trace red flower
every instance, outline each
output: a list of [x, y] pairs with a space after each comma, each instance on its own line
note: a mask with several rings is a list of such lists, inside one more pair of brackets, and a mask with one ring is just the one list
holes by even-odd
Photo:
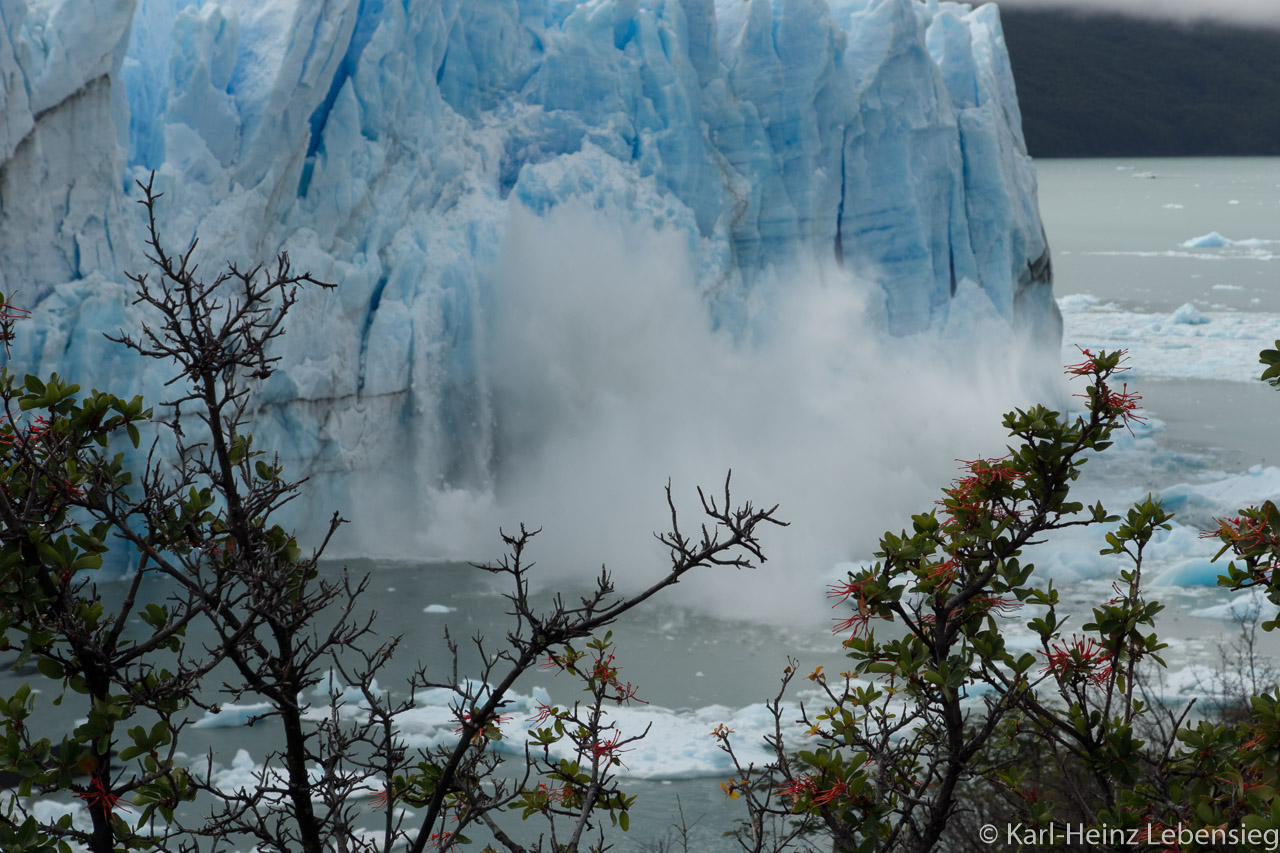
[[0, 322], [11, 322], [29, 317], [31, 313], [30, 309], [21, 308], [3, 300], [0, 296]]
[[935, 564], [925, 566], [926, 573], [924, 579], [927, 582], [937, 581], [941, 586], [948, 584], [955, 578], [957, 565], [956, 559], [949, 559]]
[[388, 807], [393, 799], [389, 789], [385, 789], [379, 793], [370, 795], [372, 808], [374, 812]]
[[1136, 421], [1140, 423], [1145, 423], [1147, 419], [1143, 416], [1136, 414], [1140, 407], [1137, 402], [1143, 398], [1136, 393], [1127, 391], [1127, 383], [1122, 386], [1122, 392], [1110, 391], [1105, 400], [1105, 405], [1116, 414], [1132, 434], [1131, 422]]
[[837, 599], [831, 607], [836, 607], [852, 598], [856, 604], [857, 612], [846, 619], [838, 622], [832, 629], [833, 634], [840, 633], [852, 627], [854, 636], [867, 632], [870, 620], [877, 617], [871, 613], [865, 588], [871, 579], [855, 580], [851, 579], [845, 582], [829, 585], [827, 597]]
[[816, 790], [816, 786], [813, 781], [812, 777], [805, 774], [794, 779], [789, 783], [778, 788], [777, 793], [782, 796], [790, 797], [794, 800], [799, 799], [802, 795], [810, 794]]
[[833, 634], [841, 633], [852, 628], [852, 636], [856, 637], [863, 634], [869, 634], [869, 622], [876, 617], [872, 614], [860, 611], [855, 613], [846, 619], [837, 623], [832, 630]]
[[863, 600], [862, 588], [865, 582], [851, 580], [841, 583], [828, 585], [827, 597], [838, 599], [832, 606], [834, 608], [845, 601], [852, 596], [859, 600]]
[[1232, 517], [1219, 520], [1218, 530], [1202, 532], [1201, 538], [1220, 538], [1243, 551], [1248, 551], [1264, 547], [1275, 548], [1280, 547], [1280, 541], [1270, 532], [1265, 521], [1249, 517]]
[[646, 700], [639, 699], [637, 695], [638, 687], [633, 685], [629, 682], [623, 684], [615, 680], [613, 686], [618, 692], [612, 698], [620, 704], [630, 705], [633, 700], [642, 704], [648, 704]]
[[[88, 791], [74, 792], [73, 796], [84, 800], [91, 809], [98, 808], [103, 815], [109, 818], [111, 814], [120, 803], [121, 796], [109, 790], [100, 779], [95, 777], [91, 781]], [[119, 806], [127, 811], [129, 811], [128, 806]]]
[[634, 751], [630, 749], [620, 749], [621, 733], [615, 730], [612, 737], [608, 741], [597, 740], [590, 745], [594, 758], [598, 759], [603, 758], [613, 763], [623, 764], [621, 759], [617, 757], [618, 753]]
[[528, 721], [536, 726], [540, 726], [548, 721], [553, 715], [553, 708], [543, 703], [539, 703], [537, 706], [538, 713], [533, 717], [529, 718]]
[[1085, 357], [1085, 360], [1080, 363], [1066, 366], [1064, 372], [1075, 376], [1093, 375], [1099, 371], [1095, 361], [1096, 356], [1088, 349], [1076, 346]]
[[614, 683], [617, 677], [618, 671], [617, 667], [613, 666], [613, 662], [615, 655], [611, 653], [606, 656], [602, 653], [594, 660], [593, 665], [592, 676], [608, 684]]
[[1054, 644], [1046, 655], [1046, 664], [1041, 671], [1051, 673], [1060, 680], [1065, 677], [1080, 674], [1085, 675], [1092, 684], [1103, 685], [1113, 673], [1113, 656], [1091, 638], [1077, 638], [1074, 634], [1070, 642], [1062, 642]]
[[842, 780], [839, 780], [829, 789], [822, 791], [815, 791], [812, 801], [812, 805], [819, 806], [824, 805], [831, 802], [841, 796], [848, 793], [848, 788], [846, 783]]
[[7, 356], [11, 355], [10, 346], [13, 335], [12, 325], [18, 320], [28, 317], [31, 313], [29, 309], [16, 307], [3, 298], [0, 294], [0, 338], [3, 342]]
[[795, 802], [806, 796], [810, 798], [810, 806], [823, 806], [848, 793], [848, 787], [846, 782], [838, 779], [831, 787], [824, 790], [818, 788], [818, 784], [811, 775], [803, 775], [794, 779], [789, 783], [778, 788], [777, 792], [780, 796], [789, 797]]
[[20, 430], [17, 424], [9, 421], [8, 425], [12, 427], [13, 431], [0, 437], [0, 443], [9, 446], [19, 444], [29, 447], [39, 444], [44, 440], [52, 424], [45, 416], [37, 416], [31, 420], [24, 431]]
[[1026, 472], [1016, 469], [1009, 464], [1005, 464], [1009, 457], [1007, 456], [986, 460], [980, 458], [972, 461], [958, 460], [973, 476], [959, 480], [956, 484], [979, 484], [986, 485], [996, 482], [1011, 482], [1026, 475]]
[[1237, 750], [1238, 753], [1244, 753], [1249, 751], [1256, 747], [1265, 741], [1265, 733], [1260, 732], [1251, 739], [1240, 746]]
[[987, 613], [994, 611], [1000, 613], [1009, 613], [1014, 612], [1021, 608], [1022, 604], [1014, 599], [1008, 599], [1000, 597], [988, 596], [975, 596], [969, 601], [973, 604], [977, 606]]

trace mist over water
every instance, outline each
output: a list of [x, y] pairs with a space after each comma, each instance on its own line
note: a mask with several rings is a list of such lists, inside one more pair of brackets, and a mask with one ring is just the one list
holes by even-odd
[[634, 588], [661, 575], [669, 562], [652, 534], [671, 525], [663, 490], [670, 478], [684, 532], [694, 534], [702, 520], [696, 487], [721, 496], [730, 469], [734, 499], [772, 507], [791, 525], [765, 533], [766, 567], [753, 573], [704, 572], [682, 584], [681, 602], [723, 616], [784, 620], [824, 610], [823, 587], [840, 562], [870, 558], [883, 531], [909, 524], [910, 514], [927, 510], [956, 472], [956, 459], [1004, 453], [1000, 413], [1029, 401], [1027, 355], [981, 291], [964, 284], [945, 327], [920, 336], [892, 338], [879, 331], [884, 299], [880, 287], [829, 265], [800, 265], [775, 272], [754, 290], [747, 331], [717, 328], [695, 275], [697, 260], [683, 236], [621, 216], [566, 205], [541, 217], [517, 209], [493, 275], [495, 287], [484, 336], [497, 437], [494, 481], [487, 493], [460, 492], [432, 495], [433, 522], [419, 536], [416, 549], [434, 556], [480, 560], [499, 556], [498, 528], [542, 527], [532, 553], [546, 581], [588, 583], [606, 563], [621, 587]]

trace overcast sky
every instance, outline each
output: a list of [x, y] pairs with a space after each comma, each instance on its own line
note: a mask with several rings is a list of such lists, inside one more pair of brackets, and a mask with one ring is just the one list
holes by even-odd
[[1119, 11], [1149, 17], [1153, 16], [1183, 20], [1206, 18], [1236, 23], [1254, 24], [1263, 23], [1280, 26], [1280, 0], [995, 0], [1003, 8], [1062, 8]]

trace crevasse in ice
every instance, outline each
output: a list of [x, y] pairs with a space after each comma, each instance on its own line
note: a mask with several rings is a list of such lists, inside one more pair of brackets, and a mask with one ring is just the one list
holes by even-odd
[[769, 323], [759, 284], [796, 262], [836, 265], [880, 285], [883, 327], [895, 336], [919, 332], [954, 316], [957, 290], [977, 287], [1014, 329], [1055, 329], [1046, 246], [997, 9], [926, 0], [483, 0], [0, 0], [0, 287], [37, 311], [13, 358], [121, 392], [164, 399], [163, 372], [144, 369], [100, 335], [131, 322], [131, 289], [122, 271], [144, 269], [135, 179], [157, 170], [167, 240], [182, 247], [198, 234], [204, 267], [267, 260], [287, 248], [297, 266], [342, 286], [304, 300], [281, 344], [285, 367], [265, 386], [255, 435], [323, 477], [330, 498], [345, 506], [390, 470], [428, 486], [485, 484], [497, 465], [493, 380], [485, 343], [494, 298], [491, 271], [516, 208], [536, 217], [573, 204], [680, 238], [710, 327], [742, 335]]

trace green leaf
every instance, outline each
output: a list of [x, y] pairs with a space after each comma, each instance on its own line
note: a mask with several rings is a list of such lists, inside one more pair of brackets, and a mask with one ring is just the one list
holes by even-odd
[[63, 679], [64, 671], [61, 665], [56, 661], [46, 658], [40, 658], [37, 662], [37, 670], [46, 677], [55, 680]]
[[82, 555], [72, 562], [71, 569], [74, 571], [85, 569], [94, 570], [101, 568], [103, 561], [101, 554], [95, 553], [88, 553]]

